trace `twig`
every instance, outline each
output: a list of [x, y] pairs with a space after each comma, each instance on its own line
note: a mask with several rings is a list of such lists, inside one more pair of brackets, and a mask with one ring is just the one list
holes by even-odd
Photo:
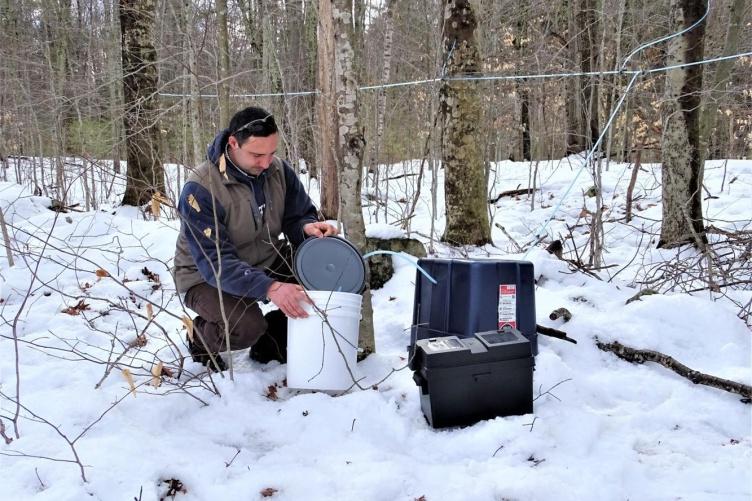
[[[0, 391], [0, 396], [10, 401], [15, 403], [35, 418], [51, 427], [69, 446], [74, 457], [73, 460], [46, 458], [39, 456], [30, 456], [58, 461], [75, 463], [79, 466], [81, 477], [84, 482], [88, 482], [85, 475], [84, 466], [81, 461], [75, 446], [75, 441], [71, 441], [66, 434], [62, 432], [58, 426], [53, 424], [49, 421], [30, 410], [29, 408]], [[29, 456], [22, 453], [16, 454], [16, 456]], [[0, 454], [7, 455], [13, 455], [0, 452]]]
[[232, 464], [238, 455], [240, 454], [241, 450], [242, 449], [238, 448], [235, 454], [229, 462], [225, 462], [226, 467], [229, 468]]
[[616, 341], [605, 343], [596, 338], [596, 346], [603, 351], [611, 352], [620, 358], [633, 363], [641, 364], [647, 361], [658, 363], [694, 383], [709, 386], [743, 396], [748, 404], [752, 398], [752, 386], [747, 385], [696, 371], [679, 362], [672, 357], [656, 351], [631, 348]]
[[507, 238], [516, 248], [519, 253], [523, 252], [522, 248], [518, 243], [507, 231], [504, 227], [497, 222], [493, 224], [503, 232], [503, 233]]
[[534, 416], [533, 421], [530, 423], [523, 424], [523, 426], [530, 426], [530, 430], [528, 431], [532, 432], [534, 427], [534, 425], [537, 419], [537, 416]]
[[4, 422], [0, 418], [0, 435], [4, 440], [7, 446], [8, 445], [13, 441], [13, 439], [7, 436]]
[[550, 392], [554, 389], [560, 385], [564, 383], [572, 380], [572, 378], [568, 378], [566, 379], [561, 381], [557, 383], [544, 392], [541, 392], [542, 387], [543, 386], [539, 387], [539, 394], [532, 400], [534, 401], [543, 396], [548, 394], [557, 400], [560, 400], [557, 396]]

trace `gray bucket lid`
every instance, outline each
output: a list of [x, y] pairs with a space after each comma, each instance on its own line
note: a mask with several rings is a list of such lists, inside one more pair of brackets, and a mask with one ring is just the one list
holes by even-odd
[[351, 293], [361, 293], [365, 287], [366, 273], [365, 263], [359, 251], [350, 242], [338, 237], [329, 237], [317, 238], [313, 237], [304, 241], [297, 250], [294, 260], [294, 270], [302, 285], [309, 290], [350, 292]]

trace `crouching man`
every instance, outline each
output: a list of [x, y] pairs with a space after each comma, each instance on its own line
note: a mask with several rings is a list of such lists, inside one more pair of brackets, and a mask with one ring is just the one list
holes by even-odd
[[[213, 370], [225, 370], [226, 366], [218, 354], [228, 349], [225, 332], [229, 330], [229, 350], [249, 348], [251, 358], [264, 363], [273, 360], [284, 361], [286, 352], [286, 317], [295, 318], [307, 317], [302, 305], [308, 299], [291, 271], [292, 246], [297, 246], [308, 236], [321, 237], [337, 234], [334, 226], [318, 221], [316, 209], [290, 165], [276, 156], [279, 138], [274, 117], [261, 108], [249, 107], [234, 114], [228, 128], [219, 133], [208, 149], [207, 160], [194, 169], [187, 179], [179, 198], [178, 211], [181, 218], [181, 230], [177, 241], [174, 264], [175, 281], [178, 292], [185, 295], [185, 305], [199, 314], [194, 319], [194, 335], [188, 342], [192, 358]], [[257, 302], [269, 300], [279, 308], [263, 316]], [[278, 238], [283, 232], [287, 240]]]

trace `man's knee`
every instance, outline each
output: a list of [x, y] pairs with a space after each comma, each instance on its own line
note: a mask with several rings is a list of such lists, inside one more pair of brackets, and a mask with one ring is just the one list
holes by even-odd
[[267, 329], [268, 325], [266, 320], [260, 311], [248, 311], [239, 318], [237, 322], [230, 331], [231, 339], [231, 345], [232, 349], [242, 349], [251, 347], [263, 336]]

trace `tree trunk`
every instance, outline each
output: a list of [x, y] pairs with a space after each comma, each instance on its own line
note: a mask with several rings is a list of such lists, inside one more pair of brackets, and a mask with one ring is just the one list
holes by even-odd
[[[585, 148], [585, 136], [582, 132], [582, 126], [581, 81], [582, 77], [568, 77], [565, 84], [566, 98], [565, 110], [566, 108], [566, 154], [574, 154], [582, 152]], [[567, 26], [569, 35], [567, 43], [568, 55], [571, 62], [576, 68], [578, 64], [578, 51], [577, 49], [578, 43], [577, 29], [574, 12], [577, 7], [575, 0], [565, 0], [564, 8], [567, 13]]]
[[[663, 112], [662, 161], [662, 177], [663, 213], [660, 238], [658, 246], [667, 248], [689, 243], [701, 248], [706, 242], [702, 212], [701, 190], [703, 175], [703, 162], [700, 144], [699, 124], [703, 69], [702, 64], [669, 70], [666, 75], [666, 96]], [[667, 66], [703, 60], [705, 24], [701, 24], [684, 34], [668, 42]], [[671, 30], [678, 31], [695, 23], [705, 12], [708, 0], [671, 0]]]
[[188, 59], [187, 63], [190, 96], [188, 110], [189, 128], [191, 135], [191, 155], [190, 168], [194, 168], [198, 166], [202, 159], [200, 125], [201, 121], [200, 96], [198, 76], [198, 70], [196, 58], [196, 48], [194, 43], [193, 32], [193, 15], [191, 8], [190, 0], [183, 0], [183, 10], [181, 19], [183, 22], [183, 47]]
[[[515, 84], [520, 104], [520, 122], [521, 138], [522, 160], [527, 161], [531, 160], [530, 118], [529, 107], [529, 92], [524, 81], [515, 80]], [[524, 52], [523, 50], [526, 45], [526, 24], [524, 20], [520, 20], [517, 24], [517, 33], [513, 41], [513, 45], [517, 53], [518, 61], [518, 68], [524, 65]], [[517, 72], [519, 75], [519, 68]]]
[[[442, 239], [455, 245], [482, 245], [490, 242], [490, 229], [488, 219], [486, 199], [485, 171], [479, 139], [480, 106], [476, 81], [448, 80], [443, 81], [440, 92], [440, 103], [443, 121], [443, 161], [445, 172], [446, 229]], [[444, 0], [444, 13], [445, 27], [443, 45], [446, 59], [447, 77], [480, 72], [479, 56], [474, 34], [477, 22], [469, 0]]]
[[127, 205], [140, 206], [148, 202], [155, 192], [165, 193], [164, 170], [161, 161], [159, 147], [159, 107], [157, 101], [157, 78], [156, 53], [153, 43], [153, 29], [156, 0], [119, 0], [119, 11], [121, 27], [124, 97], [125, 103], [124, 124], [126, 136], [127, 160], [126, 188], [122, 204]]
[[[317, 57], [318, 46], [316, 32], [318, 20], [317, 5], [313, 2], [304, 2], [303, 35], [301, 53], [303, 59], [302, 63], [305, 67], [305, 88], [316, 88], [316, 77], [318, 64]], [[301, 133], [301, 157], [305, 160], [310, 178], [318, 178], [320, 170], [319, 160], [317, 156], [316, 137], [314, 136], [316, 96], [304, 96], [303, 101], [303, 123]]]
[[318, 31], [318, 87], [320, 91], [316, 99], [317, 132], [318, 142], [318, 165], [321, 171], [321, 211], [325, 218], [337, 220], [339, 212], [339, 175], [337, 163], [335, 158], [336, 146], [335, 95], [334, 70], [334, 28], [332, 22], [332, 0], [319, 0]]
[[[598, 24], [595, 14], [596, 5], [595, 0], [580, 0], [581, 4], [577, 14], [579, 40], [578, 45], [580, 60], [580, 67], [582, 72], [590, 72], [598, 69], [598, 57], [596, 47], [596, 36], [598, 29]], [[599, 135], [598, 76], [583, 76], [581, 80], [584, 84], [582, 88], [583, 132], [585, 136], [585, 145], [588, 150], [593, 147]]]
[[[357, 81], [355, 77], [354, 52], [352, 43], [353, 37], [353, 27], [351, 22], [352, 0], [333, 0], [331, 13], [334, 27], [335, 71], [335, 84], [338, 126], [337, 146], [337, 159], [341, 166], [341, 216], [344, 223], [346, 237], [363, 253], [366, 247], [365, 225], [362, 213], [361, 196], [362, 168], [365, 145], [365, 139], [359, 124], [357, 109]], [[376, 350], [373, 329], [373, 318], [370, 293], [370, 289], [366, 288], [363, 300], [363, 311], [359, 343], [365, 357]]]
[[[394, 26], [393, 20], [395, 0], [387, 0], [386, 4], [385, 23], [385, 29], [383, 45], [383, 62], [381, 80], [382, 84], [388, 83], [391, 73], [392, 45]], [[386, 93], [384, 88], [378, 90], [377, 97], [376, 131], [374, 144], [370, 149], [371, 153], [368, 164], [369, 171], [374, 170], [378, 168], [379, 155], [383, 136], [385, 115], [386, 99]]]
[[218, 73], [217, 92], [219, 100], [220, 115], [218, 128], [226, 127], [229, 123], [231, 116], [229, 100], [230, 56], [228, 27], [227, 10], [227, 0], [216, 0], [216, 4], [218, 31], [217, 35], [218, 51]]

